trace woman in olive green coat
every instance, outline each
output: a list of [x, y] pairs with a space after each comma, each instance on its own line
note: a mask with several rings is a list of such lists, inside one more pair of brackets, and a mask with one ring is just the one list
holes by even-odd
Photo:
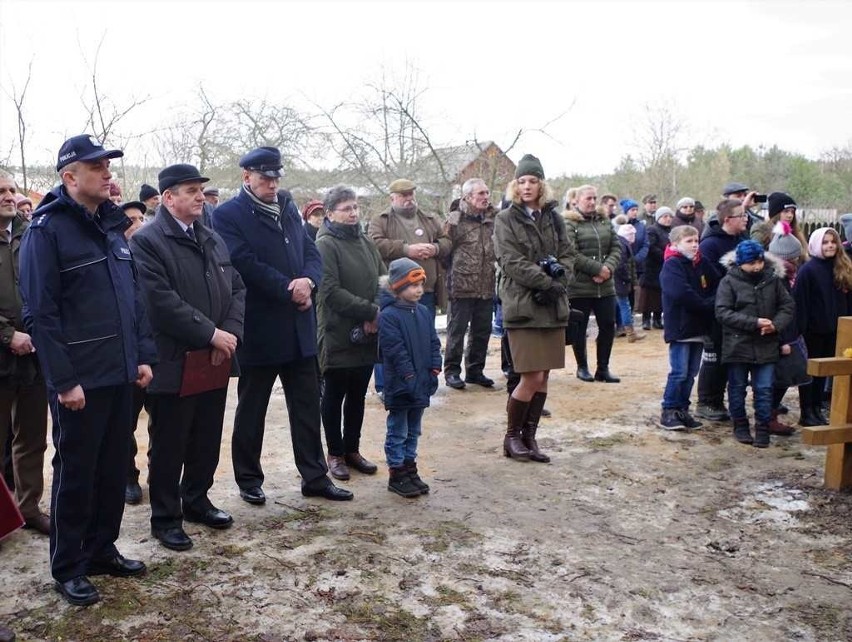
[[511, 394], [507, 405], [508, 427], [503, 446], [505, 456], [520, 460], [549, 461], [549, 457], [540, 451], [535, 436], [546, 397], [550, 369], [564, 367], [565, 328], [569, 318], [567, 287], [573, 264], [573, 249], [566, 235], [564, 222], [557, 211], [557, 204], [544, 180], [544, 173], [539, 159], [527, 154], [521, 160], [506, 194], [512, 205], [498, 214], [495, 221], [494, 247], [499, 266], [498, 289], [503, 309], [503, 326], [507, 333], [514, 369], [520, 376], [520, 382]]
[[609, 362], [615, 334], [616, 296], [613, 276], [620, 261], [621, 249], [617, 235], [608, 218], [596, 209], [596, 188], [589, 184], [578, 188], [576, 208], [565, 215], [568, 236], [577, 251], [574, 281], [568, 286], [573, 308], [580, 310], [584, 316], [582, 325], [578, 335], [584, 338], [590, 315], [594, 313], [598, 328], [596, 344], [597, 361], [595, 376], [589, 372], [585, 339], [573, 342], [572, 346], [577, 364], [576, 376], [585, 382], [598, 381], [609, 383], [619, 383], [619, 379], [609, 372]]
[[365, 406], [365, 398], [374, 365], [377, 360], [378, 303], [379, 277], [387, 271], [373, 242], [363, 232], [359, 223], [359, 208], [354, 190], [339, 185], [329, 191], [324, 202], [326, 217], [317, 233], [316, 245], [323, 259], [323, 277], [317, 298], [319, 359], [324, 384], [321, 411], [328, 452], [328, 468], [332, 476], [340, 480], [349, 480], [349, 467], [366, 474], [374, 474], [378, 467], [361, 456], [359, 446]]

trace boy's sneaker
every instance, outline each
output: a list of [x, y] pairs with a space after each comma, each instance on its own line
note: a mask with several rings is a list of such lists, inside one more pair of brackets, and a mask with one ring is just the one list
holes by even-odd
[[416, 497], [422, 494], [420, 489], [412, 482], [410, 475], [406, 467], [391, 468], [388, 486], [388, 490], [397, 494], [403, 497], [410, 498]]
[[664, 430], [678, 431], [687, 429], [685, 425], [680, 411], [676, 409], [662, 409], [661, 418], [657, 425]]
[[680, 418], [682, 422], [687, 429], [698, 429], [703, 427], [703, 424], [691, 416], [687, 409], [682, 409], [678, 411], [680, 414]]
[[698, 404], [696, 410], [695, 415], [709, 421], [720, 422], [729, 420], [730, 416], [723, 404], [718, 405], [702, 404]]

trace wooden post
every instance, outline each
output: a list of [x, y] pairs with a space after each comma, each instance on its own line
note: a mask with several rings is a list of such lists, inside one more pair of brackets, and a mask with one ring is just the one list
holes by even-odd
[[836, 490], [852, 487], [852, 389], [852, 358], [846, 358], [842, 356], [845, 349], [852, 348], [852, 317], [841, 317], [838, 321], [838, 328], [835, 358], [808, 359], [808, 373], [814, 376], [833, 376], [832, 400], [829, 426], [807, 427], [802, 430], [803, 442], [812, 445], [827, 445], [824, 481], [825, 488]]

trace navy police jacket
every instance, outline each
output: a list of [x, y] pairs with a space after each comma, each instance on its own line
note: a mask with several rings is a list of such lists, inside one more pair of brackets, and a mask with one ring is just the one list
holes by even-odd
[[79, 385], [87, 389], [131, 383], [137, 379], [138, 364], [156, 364], [157, 353], [137, 282], [131, 254], [123, 233], [130, 223], [123, 211], [109, 201], [102, 202], [94, 216], [69, 196], [61, 185], [48, 194], [34, 214], [33, 220], [22, 240], [20, 252], [20, 285], [24, 306], [24, 322], [32, 338], [49, 390], [63, 393]]
[[244, 338], [238, 352], [240, 366], [277, 365], [317, 355], [317, 328], [315, 310], [299, 311], [293, 302], [288, 287], [293, 278], [308, 277], [319, 287], [322, 275], [321, 257], [314, 243], [304, 231], [298, 209], [289, 194], [282, 192], [278, 202], [281, 212], [279, 221], [260, 210], [243, 187], [237, 196], [216, 208], [213, 215], [213, 228], [224, 240], [229, 250], [233, 266], [239, 273], [246, 287]]

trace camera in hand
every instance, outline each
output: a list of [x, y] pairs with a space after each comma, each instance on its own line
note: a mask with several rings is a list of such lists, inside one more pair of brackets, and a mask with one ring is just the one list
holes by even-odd
[[370, 343], [376, 340], [377, 335], [373, 334], [369, 334], [364, 331], [363, 325], [359, 324], [350, 329], [350, 343], [358, 345], [362, 345]]
[[768, 196], [765, 194], [755, 194], [753, 198], [753, 202], [756, 203], [766, 203], [768, 200]]
[[565, 275], [565, 269], [554, 256], [548, 255], [538, 261], [537, 263], [547, 275], [553, 278], [560, 278]]

